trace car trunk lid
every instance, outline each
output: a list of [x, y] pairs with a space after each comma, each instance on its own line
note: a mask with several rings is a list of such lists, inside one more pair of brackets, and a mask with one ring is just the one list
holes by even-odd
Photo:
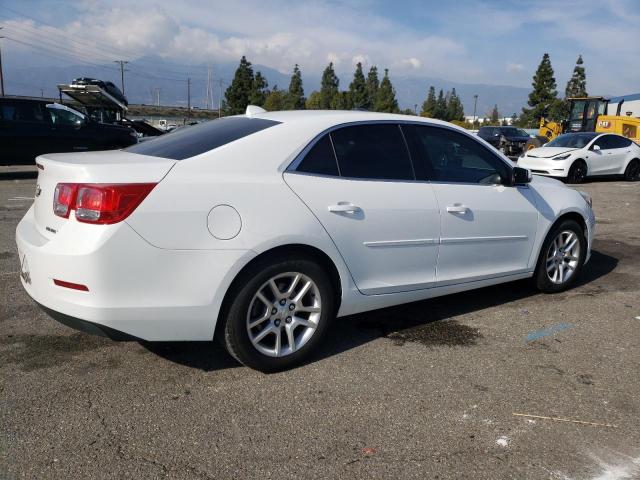
[[59, 154], [45, 154], [37, 158], [38, 174], [34, 203], [34, 212], [37, 228], [43, 236], [50, 238], [70, 220], [55, 215], [53, 209], [53, 202], [56, 185], [60, 183], [104, 183], [108, 184], [127, 183], [159, 183], [177, 161], [173, 160], [136, 154], [123, 151], [103, 151], [101, 152], [67, 153]]

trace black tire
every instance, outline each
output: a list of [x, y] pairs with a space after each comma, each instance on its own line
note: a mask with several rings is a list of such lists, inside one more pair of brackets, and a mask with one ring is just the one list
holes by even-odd
[[[579, 276], [585, 261], [587, 249], [587, 242], [584, 231], [576, 221], [568, 219], [560, 222], [551, 229], [546, 238], [540, 251], [537, 266], [533, 277], [536, 288], [545, 293], [555, 293], [564, 291], [570, 288]], [[571, 231], [576, 234], [580, 244], [580, 255], [572, 275], [563, 283], [554, 283], [549, 276], [547, 270], [547, 257], [552, 243], [560, 233], [567, 231]]]
[[[290, 369], [305, 362], [321, 342], [335, 313], [335, 290], [327, 273], [316, 261], [303, 255], [289, 256], [280, 255], [260, 260], [249, 269], [243, 273], [229, 293], [228, 307], [224, 313], [217, 331], [217, 337], [232, 356], [245, 366], [267, 373]], [[273, 357], [260, 352], [252, 343], [247, 330], [247, 316], [253, 297], [268, 280], [285, 272], [299, 272], [313, 280], [319, 291], [322, 304], [319, 320], [314, 332], [307, 342], [298, 350], [285, 356]]]
[[534, 148], [538, 148], [545, 144], [546, 142], [541, 139], [541, 137], [537, 136], [536, 137], [530, 138], [526, 143], [524, 149], [525, 152]]
[[640, 180], [640, 159], [632, 159], [627, 166], [625, 170], [624, 177], [626, 181], [636, 181]]
[[566, 178], [567, 183], [578, 184], [583, 183], [587, 175], [587, 164], [581, 159], [577, 159], [571, 166], [569, 170], [568, 174]]

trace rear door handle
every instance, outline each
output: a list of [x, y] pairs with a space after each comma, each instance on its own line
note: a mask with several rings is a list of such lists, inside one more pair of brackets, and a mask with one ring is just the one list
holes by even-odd
[[455, 205], [451, 206], [447, 206], [445, 210], [449, 213], [460, 214], [464, 214], [468, 212], [469, 211], [468, 207], [467, 207], [463, 205]]
[[352, 213], [350, 214], [361, 212], [361, 208], [357, 206], [347, 202], [340, 202], [334, 205], [330, 205], [328, 208], [329, 211], [335, 213]]

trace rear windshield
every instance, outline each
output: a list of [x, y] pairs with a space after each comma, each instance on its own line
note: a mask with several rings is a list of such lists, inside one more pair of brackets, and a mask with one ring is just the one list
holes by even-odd
[[228, 117], [202, 123], [197, 125], [181, 128], [173, 132], [169, 132], [154, 139], [139, 143], [124, 149], [126, 151], [139, 154], [178, 160], [186, 159], [201, 154], [280, 123], [275, 121], [263, 119], [242, 117]]

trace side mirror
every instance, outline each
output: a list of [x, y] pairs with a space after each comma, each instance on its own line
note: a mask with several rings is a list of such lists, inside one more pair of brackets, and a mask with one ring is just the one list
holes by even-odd
[[592, 150], [595, 152], [597, 152], [601, 151], [601, 149], [599, 145], [595, 144], [592, 146]]
[[527, 184], [532, 181], [532, 175], [530, 170], [524, 168], [518, 167], [514, 167], [512, 171], [512, 180], [511, 184], [514, 186]]

